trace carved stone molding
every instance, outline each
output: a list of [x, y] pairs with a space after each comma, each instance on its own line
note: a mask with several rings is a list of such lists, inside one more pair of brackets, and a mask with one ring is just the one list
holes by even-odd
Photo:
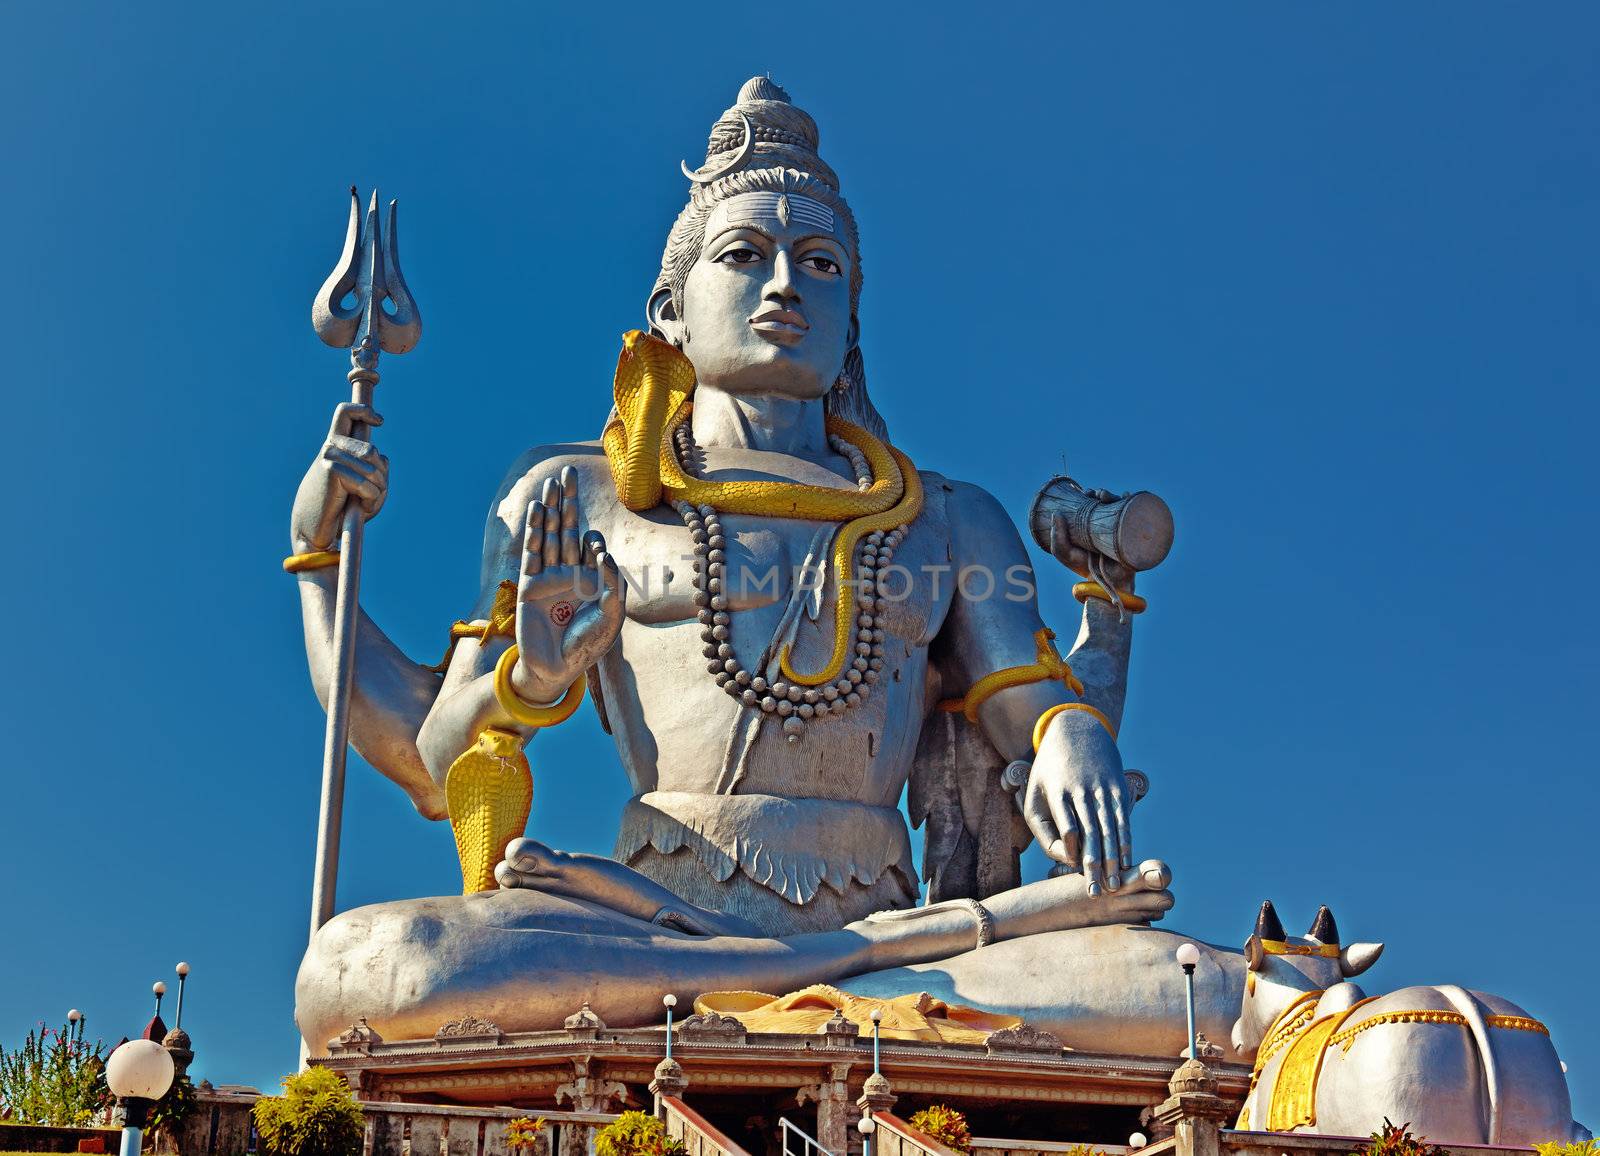
[[746, 1038], [746, 1029], [742, 1022], [735, 1017], [713, 1012], [692, 1015], [681, 1021], [677, 1028], [679, 1039], [685, 1042], [710, 1042], [743, 1043]]
[[371, 1046], [382, 1043], [384, 1039], [368, 1023], [365, 1017], [361, 1017], [342, 1033], [330, 1040], [328, 1044], [330, 1051], [340, 1050], [349, 1051], [368, 1052]]
[[1056, 1035], [1024, 1022], [1014, 1027], [1003, 1029], [990, 1034], [986, 1041], [986, 1048], [991, 1054], [1001, 1052], [1045, 1053], [1058, 1054], [1064, 1049], [1063, 1041]]
[[852, 1046], [860, 1036], [860, 1026], [845, 1017], [842, 1010], [836, 1010], [832, 1016], [825, 1022], [820, 1031], [830, 1046]]
[[557, 1102], [569, 1101], [575, 1111], [598, 1112], [610, 1112], [612, 1101], [628, 1102], [628, 1094], [626, 1086], [618, 1081], [601, 1079], [595, 1075], [592, 1062], [589, 1058], [572, 1060], [575, 1075], [572, 1081], [558, 1085], [554, 1093]]
[[435, 1040], [441, 1042], [461, 1042], [486, 1040], [498, 1043], [504, 1036], [498, 1026], [475, 1015], [469, 1014], [459, 1019], [446, 1022], [435, 1033]]
[[564, 1029], [569, 1035], [578, 1039], [597, 1040], [600, 1032], [606, 1031], [607, 1026], [585, 1000], [578, 1012], [564, 1019]]

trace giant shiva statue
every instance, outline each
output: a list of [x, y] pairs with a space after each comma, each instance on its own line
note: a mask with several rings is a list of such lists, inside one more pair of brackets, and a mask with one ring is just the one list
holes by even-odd
[[[314, 1052], [359, 1016], [390, 1037], [424, 1036], [470, 1010], [512, 1031], [554, 1027], [586, 1000], [613, 1025], [652, 1022], [663, 992], [792, 988], [851, 978], [855, 990], [943, 988], [951, 998], [1021, 1015], [1078, 1047], [1172, 1055], [1183, 1045], [1182, 991], [1169, 960], [1176, 938], [1149, 928], [1172, 904], [1166, 865], [1134, 859], [1131, 782], [1117, 751], [1133, 619], [1132, 570], [1095, 568], [1075, 646], [1063, 660], [1039, 615], [1025, 546], [1005, 511], [984, 489], [913, 465], [869, 399], [859, 340], [862, 272], [856, 221], [818, 147], [817, 125], [773, 82], [756, 78], [715, 125], [647, 301], [648, 331], [627, 334], [602, 439], [541, 444], [515, 461], [489, 506], [478, 600], [438, 668], [409, 660], [368, 617], [359, 619], [351, 742], [431, 819], [450, 819], [461, 855], [466, 895], [381, 904], [344, 913], [317, 934], [298, 975], [297, 1024]], [[587, 694], [611, 735], [632, 788], [612, 858], [566, 854], [522, 838], [530, 789], [522, 748], [539, 728], [563, 721]], [[327, 701], [335, 585], [327, 561], [347, 502], [375, 516], [385, 499], [388, 464], [351, 426], [381, 420], [367, 406], [344, 404], [293, 503], [292, 536], [312, 682]], [[1212, 951], [1200, 1019], [1214, 1039], [1226, 1036], [1243, 988], [1243, 957]], [[923, 908], [900, 801], [909, 784], [912, 815], [928, 825]], [[1033, 838], [1059, 866], [1051, 878], [1021, 886], [1016, 853]]]
[[[465, 894], [378, 904], [340, 914], [316, 933], [297, 977], [297, 1023], [313, 1055], [358, 1018], [392, 1039], [428, 1038], [444, 1022], [480, 1015], [508, 1031], [555, 1029], [585, 1001], [614, 1027], [655, 1023], [663, 993], [773, 992], [844, 981], [858, 995], [932, 994], [1024, 1019], [1078, 1049], [1174, 1057], [1187, 1042], [1175, 936], [1150, 927], [1172, 906], [1167, 866], [1135, 857], [1130, 813], [1143, 777], [1124, 769], [1118, 752], [1138, 571], [1160, 559], [1099, 546], [1095, 518], [1132, 500], [1050, 483], [1028, 517], [1034, 538], [1085, 578], [1077, 642], [1063, 659], [1039, 614], [1026, 549], [1007, 515], [985, 490], [914, 465], [869, 399], [859, 340], [862, 273], [856, 221], [818, 147], [817, 125], [770, 80], [753, 78], [715, 125], [647, 301], [648, 331], [626, 334], [614, 381], [614, 407], [599, 440], [540, 444], [513, 464], [489, 506], [477, 602], [437, 667], [412, 662], [365, 615], [358, 618], [349, 737], [358, 751], [456, 836]], [[1377, 945], [1341, 945], [1326, 909], [1306, 937], [1289, 937], [1267, 907], [1244, 953], [1207, 947], [1200, 958], [1198, 1027], [1258, 1061], [1241, 1127], [1304, 1128], [1314, 1123], [1316, 1094], [1347, 1128], [1373, 1105], [1440, 1105], [1437, 1140], [1508, 1142], [1578, 1135], [1547, 1028], [1504, 1000], [1451, 987], [1405, 989], [1374, 1002], [1347, 980], [1376, 959]], [[312, 681], [326, 704], [335, 683], [336, 534], [351, 502], [372, 517], [386, 498], [388, 463], [357, 431], [380, 420], [368, 405], [343, 404], [293, 503], [292, 539]], [[565, 853], [525, 838], [532, 777], [523, 749], [538, 729], [562, 723], [589, 697], [632, 785], [612, 858]], [[1049, 878], [1023, 885], [1017, 855], [1033, 839], [1056, 864]], [[926, 832], [921, 896], [900, 801]]]

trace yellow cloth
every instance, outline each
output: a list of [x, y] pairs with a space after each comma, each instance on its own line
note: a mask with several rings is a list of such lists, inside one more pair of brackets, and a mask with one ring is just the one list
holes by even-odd
[[1266, 1129], [1275, 1132], [1286, 1132], [1316, 1123], [1316, 1086], [1331, 1037], [1351, 1014], [1376, 997], [1370, 997], [1354, 1004], [1344, 1011], [1315, 1020], [1291, 1045], [1280, 1066], [1273, 1084]]
[[858, 996], [827, 985], [815, 985], [781, 997], [758, 992], [732, 991], [706, 993], [695, 1000], [695, 1010], [703, 1015], [714, 1012], [738, 1018], [751, 1033], [763, 1032], [814, 1035], [839, 1010], [866, 1035], [872, 1032], [871, 1012], [881, 1008], [880, 1030], [882, 1038], [982, 1044], [993, 1032], [1022, 1024], [1020, 1017], [985, 1012], [947, 1003], [922, 992], [885, 999]]

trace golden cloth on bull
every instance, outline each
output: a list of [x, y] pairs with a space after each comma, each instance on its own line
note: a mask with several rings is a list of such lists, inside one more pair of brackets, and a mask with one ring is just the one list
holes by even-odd
[[701, 1014], [718, 1013], [736, 1017], [751, 1033], [817, 1034], [837, 1012], [867, 1033], [872, 1032], [871, 1012], [881, 1010], [880, 1034], [884, 1038], [982, 1045], [994, 1031], [1020, 1026], [1020, 1017], [986, 1012], [947, 1003], [923, 992], [882, 999], [855, 995], [821, 983], [781, 997], [746, 990], [705, 993], [695, 1000], [695, 1010]]
[[1316, 1124], [1316, 1087], [1330, 1038], [1354, 1012], [1373, 1000], [1369, 998], [1357, 1002], [1343, 1011], [1314, 1021], [1289, 1047], [1274, 1080], [1266, 1130], [1278, 1132]]

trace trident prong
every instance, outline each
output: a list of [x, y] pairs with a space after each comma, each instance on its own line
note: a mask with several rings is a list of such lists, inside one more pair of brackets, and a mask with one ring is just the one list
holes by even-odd
[[[348, 375], [353, 403], [370, 406], [379, 376], [376, 367], [380, 350], [400, 355], [414, 348], [420, 336], [421, 317], [401, 272], [398, 255], [396, 202], [390, 201], [386, 230], [380, 230], [376, 188], [363, 219], [356, 189], [352, 185], [350, 217], [342, 253], [333, 271], [313, 299], [312, 324], [320, 338], [331, 347], [351, 349]], [[341, 531], [332, 641], [334, 674], [328, 700], [311, 924], [313, 935], [334, 913], [355, 656], [355, 642], [364, 518], [360, 507], [352, 502], [345, 507]], [[351, 422], [347, 435], [353, 439], [371, 441], [366, 422]]]
[[[363, 221], [356, 189], [352, 185], [350, 216], [343, 250], [337, 264], [313, 300], [312, 323], [320, 338], [331, 347], [352, 349], [352, 364], [371, 369], [376, 360], [372, 337], [384, 353], [403, 354], [414, 347], [420, 336], [421, 323], [418, 309], [406, 285], [398, 259], [397, 201], [390, 201], [386, 231], [378, 228], [378, 192], [374, 190]], [[392, 315], [382, 307], [385, 300], [393, 307]], [[353, 303], [346, 308], [344, 301], [353, 295]]]

